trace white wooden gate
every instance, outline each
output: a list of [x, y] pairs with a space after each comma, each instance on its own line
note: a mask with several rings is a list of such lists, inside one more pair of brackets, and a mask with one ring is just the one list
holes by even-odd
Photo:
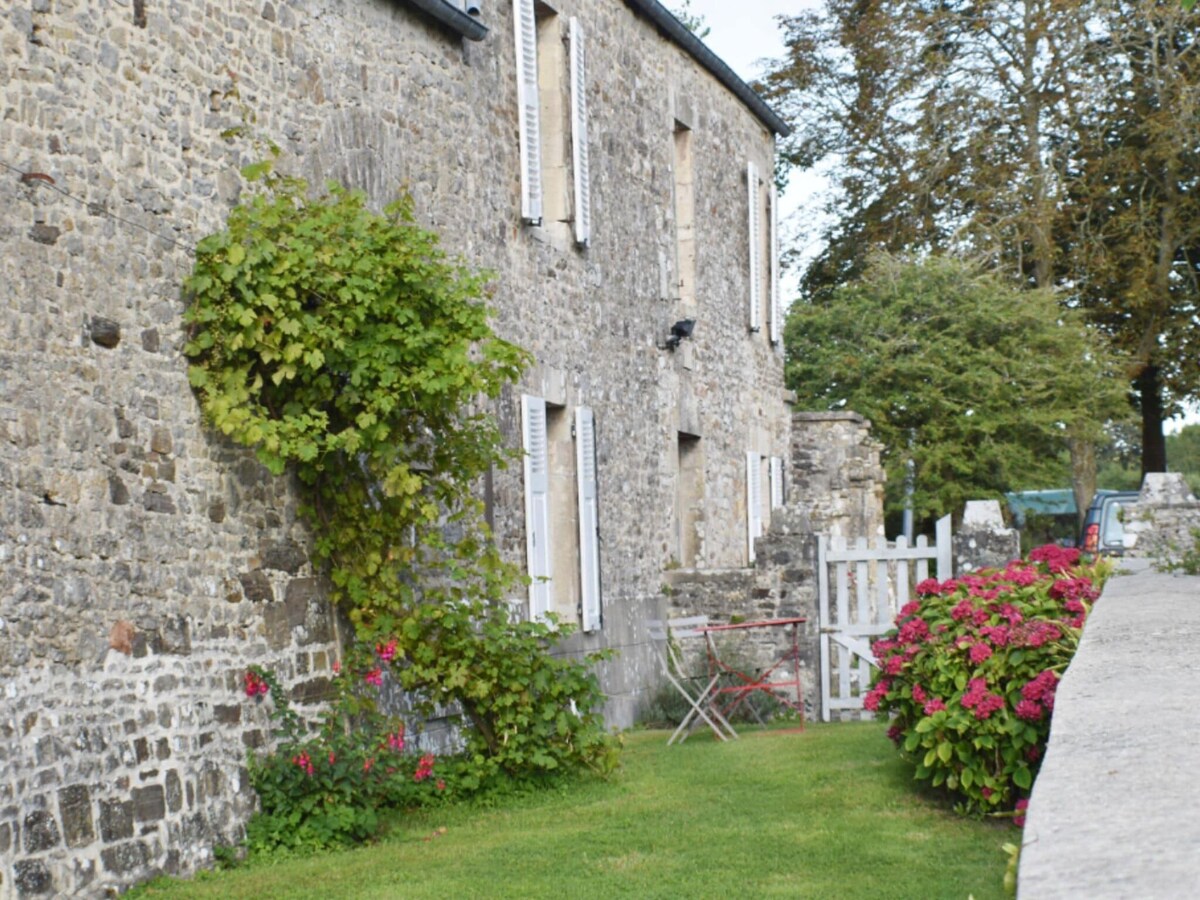
[[874, 639], [892, 628], [898, 611], [913, 595], [912, 586], [929, 577], [929, 560], [935, 560], [938, 580], [952, 578], [952, 535], [949, 515], [936, 522], [935, 546], [929, 546], [927, 536], [918, 536], [912, 548], [902, 535], [893, 544], [880, 537], [871, 548], [866, 538], [858, 538], [850, 549], [844, 537], [818, 536], [818, 577], [820, 630], [821, 720], [830, 722], [832, 711], [859, 711], [858, 717], [868, 717], [862, 706], [876, 660], [869, 647]]

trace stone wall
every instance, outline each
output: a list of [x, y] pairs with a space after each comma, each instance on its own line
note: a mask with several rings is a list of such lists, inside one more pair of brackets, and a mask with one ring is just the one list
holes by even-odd
[[[756, 565], [752, 570], [698, 571], [681, 570], [667, 573], [670, 618], [705, 614], [714, 624], [802, 616], [808, 620], [801, 628], [800, 659], [806, 717], [819, 716], [820, 702], [818, 588], [816, 566], [816, 535], [823, 533], [853, 537], [882, 535], [882, 487], [884, 476], [879, 460], [880, 446], [870, 436], [870, 423], [856, 413], [799, 413], [794, 413], [785, 507], [773, 510], [768, 531], [756, 543]], [[755, 669], [766, 669], [790, 650], [790, 634], [786, 628], [768, 628], [721, 635], [722, 646], [738, 660]], [[704, 668], [703, 647], [696, 641], [687, 650], [689, 663], [696, 672]]]
[[999, 501], [967, 501], [959, 528], [953, 537], [954, 552], [953, 567], [955, 575], [961, 575], [987, 568], [1004, 568], [1010, 561], [1020, 558], [1020, 535], [1017, 530], [1005, 527]]
[[[588, 40], [593, 236], [586, 250], [563, 238], [565, 222], [521, 223], [513, 14], [507, 2], [485, 6], [486, 39], [470, 43], [397, 0], [216, 0], [29, 0], [0, 13], [0, 679], [0, 732], [0, 895], [101, 894], [158, 871], [190, 872], [210, 858], [212, 844], [236, 841], [252, 804], [241, 769], [246, 748], [263, 741], [265, 710], [240, 694], [241, 673], [252, 662], [273, 667], [301, 706], [321, 700], [338, 635], [306, 553], [312, 537], [297, 520], [293, 487], [203, 427], [185, 375], [180, 289], [197, 241], [217, 229], [245, 188], [237, 169], [264, 156], [264, 140], [279, 143], [283, 170], [363, 189], [377, 208], [408, 190], [421, 223], [438, 229], [450, 250], [493, 272], [497, 331], [534, 353], [536, 364], [496, 410], [510, 443], [520, 445], [519, 393], [594, 409], [598, 431], [604, 628], [571, 640], [571, 649], [621, 648], [601, 673], [611, 722], [628, 725], [654, 674], [638, 625], [661, 605], [662, 571], [677, 554], [678, 436], [685, 432], [702, 442], [698, 565], [719, 570], [746, 564], [746, 452], [786, 457], [789, 431], [780, 348], [748, 325], [747, 161], [770, 173], [774, 138], [765, 124], [690, 56], [619, 0], [561, 0], [558, 21], [578, 15]], [[696, 210], [695, 336], [676, 352], [659, 348], [682, 308], [675, 262], [673, 136], [679, 126], [691, 129]], [[520, 466], [496, 474], [493, 495], [497, 540], [513, 560], [525, 557]]]
[[1200, 502], [1192, 493], [1183, 475], [1178, 473], [1148, 473], [1145, 477], [1137, 502], [1124, 510], [1124, 531], [1129, 548], [1126, 555], [1151, 559], [1164, 564], [1177, 563], [1183, 552], [1193, 549], [1198, 543], [1193, 531], [1200, 528]]

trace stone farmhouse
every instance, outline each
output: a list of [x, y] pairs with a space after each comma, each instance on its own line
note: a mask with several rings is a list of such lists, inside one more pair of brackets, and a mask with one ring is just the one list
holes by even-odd
[[101, 895], [157, 872], [188, 872], [211, 862], [213, 843], [235, 843], [254, 804], [244, 774], [245, 752], [264, 743], [268, 718], [239, 689], [247, 664], [273, 667], [302, 708], [323, 698], [343, 627], [329, 609], [290, 485], [204, 427], [185, 375], [180, 290], [198, 240], [219, 228], [244, 189], [239, 168], [262, 157], [255, 138], [278, 143], [286, 170], [363, 189], [377, 207], [409, 191], [421, 223], [437, 229], [452, 252], [493, 273], [498, 333], [532, 352], [536, 363], [496, 410], [508, 440], [527, 451], [525, 468], [496, 473], [486, 486], [497, 541], [536, 578], [526, 597], [510, 598], [528, 616], [551, 610], [580, 626], [567, 651], [612, 647], [620, 652], [600, 671], [612, 725], [630, 725], [657, 681], [643, 622], [666, 611], [667, 573], [753, 571], [757, 542], [784, 501], [792, 417], [784, 390], [772, 182], [775, 140], [787, 127], [735, 74], [654, 0], [21, 0], [0, 15], [0, 726], [0, 896]]

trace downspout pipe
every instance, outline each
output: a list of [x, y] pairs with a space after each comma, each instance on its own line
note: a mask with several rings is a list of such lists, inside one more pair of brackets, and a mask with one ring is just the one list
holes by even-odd
[[790, 127], [722, 60], [656, 0], [623, 0], [627, 5], [650, 20], [667, 37], [679, 45], [695, 58], [758, 117], [773, 132], [782, 138], [792, 133]]
[[[473, 41], [481, 41], [488, 35], [488, 28], [475, 18], [453, 3], [448, 0], [407, 0], [411, 5], [420, 9], [462, 36]], [[479, 5], [472, 3], [471, 7], [477, 9]]]

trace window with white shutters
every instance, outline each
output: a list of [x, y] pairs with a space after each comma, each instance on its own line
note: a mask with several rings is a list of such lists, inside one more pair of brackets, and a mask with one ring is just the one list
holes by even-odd
[[518, 109], [521, 179], [522, 217], [527, 223], [540, 224], [543, 216], [540, 109], [537, 56], [537, 26], [533, 0], [513, 0], [518, 84]]
[[759, 331], [761, 326], [761, 309], [763, 289], [762, 282], [762, 255], [761, 214], [759, 200], [759, 180], [757, 166], [750, 161], [747, 166], [748, 224], [749, 270], [749, 327], [751, 331]]
[[531, 580], [529, 587], [529, 612], [531, 620], [541, 618], [550, 610], [552, 591], [552, 567], [549, 496], [549, 460], [545, 401], [538, 397], [523, 394], [522, 402], [525, 496], [527, 563], [527, 572]]
[[571, 114], [575, 208], [574, 213], [574, 230], [576, 243], [585, 247], [590, 243], [591, 220], [587, 103], [586, 96], [586, 66], [583, 28], [574, 16], [570, 21], [570, 62]]
[[581, 629], [587, 633], [601, 628], [601, 589], [599, 547], [598, 486], [596, 457], [596, 432], [594, 414], [590, 408], [580, 407], [576, 409], [576, 449], [577, 459], [579, 542], [581, 597]]

